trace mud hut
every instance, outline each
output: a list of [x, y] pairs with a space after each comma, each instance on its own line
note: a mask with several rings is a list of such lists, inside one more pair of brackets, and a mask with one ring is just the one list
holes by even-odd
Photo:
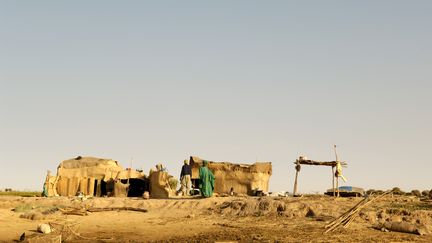
[[[272, 173], [272, 167], [271, 162], [258, 162], [251, 164], [243, 164], [227, 162], [215, 162], [207, 160], [209, 162], [208, 166], [215, 176], [215, 185], [214, 192], [221, 194], [233, 192], [243, 194], [254, 195], [258, 191], [268, 192], [269, 180]], [[202, 165], [203, 159], [191, 155], [190, 159], [190, 163], [192, 167], [192, 183], [195, 188], [198, 188], [199, 182], [199, 169]]]
[[120, 197], [131, 196], [142, 196], [144, 191], [148, 191], [148, 179], [143, 172], [134, 171], [129, 168], [125, 170], [115, 160], [90, 157], [83, 157], [79, 156], [75, 158], [67, 160], [61, 162], [57, 169], [57, 176], [52, 176], [48, 171], [44, 186], [44, 190], [47, 196], [74, 196], [80, 193], [90, 196], [116, 196]]

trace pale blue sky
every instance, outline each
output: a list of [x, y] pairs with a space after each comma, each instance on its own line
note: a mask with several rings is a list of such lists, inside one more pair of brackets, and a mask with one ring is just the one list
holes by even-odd
[[[272, 161], [274, 170], [270, 185], [272, 191], [292, 190], [294, 171], [293, 161], [301, 154], [317, 160], [334, 160], [332, 145], [338, 143], [340, 158], [350, 163], [344, 173], [349, 180], [348, 185], [374, 188], [431, 189], [432, 106], [432, 1], [154, 1], [0, 1], [0, 159], [1, 167], [0, 188], [40, 189], [47, 169], [55, 170], [60, 161], [80, 155], [88, 155], [116, 159], [126, 167], [134, 157], [134, 166], [146, 170], [160, 161], [177, 177], [183, 159], [192, 154], [206, 159], [243, 162]], [[331, 186], [331, 168], [303, 167], [298, 188], [303, 192], [322, 191]]]

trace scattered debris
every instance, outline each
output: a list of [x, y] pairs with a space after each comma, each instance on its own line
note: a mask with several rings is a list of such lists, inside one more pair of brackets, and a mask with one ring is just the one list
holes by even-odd
[[50, 234], [36, 234], [28, 237], [26, 242], [31, 243], [62, 243], [62, 235], [60, 234], [56, 234], [52, 233]]
[[270, 192], [269, 191], [268, 196], [273, 197], [288, 197], [289, 195], [289, 193], [285, 191], [281, 191], [279, 192]]
[[39, 224], [37, 228], [37, 231], [44, 234], [48, 234], [52, 232], [51, 226], [48, 224]]
[[40, 213], [36, 212], [37, 213], [25, 213], [21, 215], [20, 214], [20, 218], [28, 219], [33, 220], [42, 220], [46, 218]]
[[26, 236], [25, 233], [25, 231], [20, 237], [19, 241], [24, 241]]
[[[58, 236], [60, 236], [60, 240], [59, 243], [62, 242], [71, 241], [78, 238], [79, 239], [96, 241], [113, 240], [113, 238], [108, 238], [102, 239], [104, 238], [91, 237], [87, 237], [83, 236], [78, 232], [79, 224], [78, 222], [67, 222], [59, 223], [51, 222], [49, 224], [53, 230], [53, 231], [57, 232]], [[53, 242], [57, 242], [57, 241], [52, 241]]]

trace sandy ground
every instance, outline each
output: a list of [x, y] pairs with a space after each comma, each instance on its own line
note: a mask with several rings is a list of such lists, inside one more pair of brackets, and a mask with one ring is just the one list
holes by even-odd
[[[207, 199], [154, 199], [146, 200], [139, 198], [93, 198], [82, 201], [77, 198], [60, 197], [56, 198], [31, 198], [3, 196], [0, 200], [0, 242], [15, 242], [24, 231], [28, 239], [42, 237], [36, 230], [39, 223], [50, 223], [58, 227], [72, 224], [76, 234], [63, 230], [62, 237], [64, 242], [213, 242], [221, 241], [248, 242], [417, 242], [432, 242], [432, 234], [419, 235], [395, 232], [385, 232], [375, 229], [374, 226], [386, 221], [403, 221], [424, 227], [428, 230], [432, 231], [432, 203], [415, 197], [399, 196], [389, 196], [373, 203], [360, 213], [359, 217], [346, 229], [339, 229], [332, 233], [324, 234], [324, 226], [359, 202], [362, 198], [333, 198], [325, 196], [307, 196], [300, 198], [215, 197]], [[57, 208], [110, 207], [125, 207], [148, 208], [148, 212], [121, 211], [95, 212], [85, 216], [65, 215], [60, 211], [56, 211]], [[45, 237], [61, 234], [58, 230]]]

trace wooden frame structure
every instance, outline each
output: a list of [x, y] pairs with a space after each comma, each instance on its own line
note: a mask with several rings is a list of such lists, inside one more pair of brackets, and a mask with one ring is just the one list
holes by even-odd
[[[331, 166], [332, 168], [332, 182], [333, 196], [335, 196], [339, 197], [338, 177], [342, 176], [338, 170], [337, 169], [335, 173], [335, 169], [340, 163], [340, 166], [346, 167], [347, 163], [343, 161], [338, 161], [337, 156], [336, 154], [336, 160], [334, 161], [330, 161], [326, 162], [309, 160], [301, 156], [301, 157], [294, 162], [296, 171], [295, 179], [294, 184], [293, 196], [297, 196], [297, 187], [298, 175], [300, 171], [301, 167], [301, 165], [308, 165], [327, 166]], [[336, 182], [336, 189], [335, 186], [335, 180]]]

